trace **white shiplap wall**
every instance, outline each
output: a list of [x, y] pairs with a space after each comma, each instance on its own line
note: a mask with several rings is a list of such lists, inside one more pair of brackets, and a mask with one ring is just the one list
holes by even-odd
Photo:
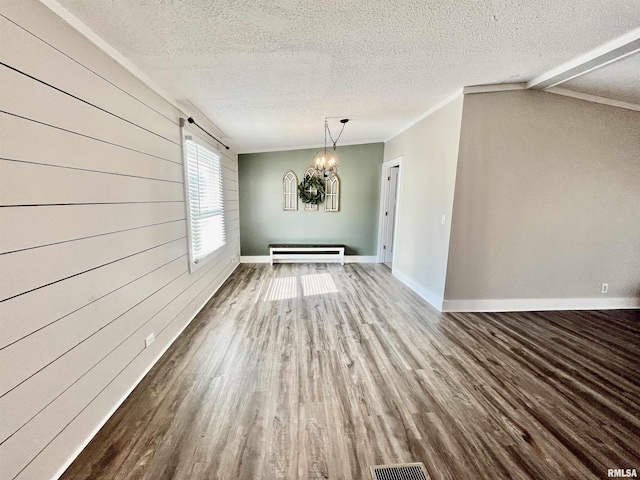
[[[237, 180], [237, 155], [223, 150], [227, 244], [219, 255], [193, 274], [189, 273], [179, 117], [186, 116], [130, 74], [36, 0], [0, 1], [0, 244], [0, 479], [47, 479], [57, 477], [239, 263]], [[156, 341], [145, 350], [144, 339], [153, 331]]]

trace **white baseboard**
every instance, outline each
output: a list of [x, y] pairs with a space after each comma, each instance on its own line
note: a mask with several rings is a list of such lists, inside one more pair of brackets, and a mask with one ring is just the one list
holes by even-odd
[[405, 274], [393, 268], [392, 274], [399, 280], [416, 293], [422, 298], [439, 311], [442, 311], [443, 303], [443, 299], [427, 288], [418, 283]]
[[[377, 256], [367, 256], [349, 255], [345, 255], [344, 259], [345, 263], [378, 263]], [[265, 255], [263, 256], [240, 256], [240, 263], [270, 263], [270, 255]]]
[[378, 261], [377, 256], [367, 256], [349, 255], [345, 255], [344, 259], [346, 264], [347, 263], [378, 263]]
[[518, 311], [539, 311], [562, 310], [597, 310], [620, 309], [640, 309], [640, 298], [600, 298], [532, 299], [485, 299], [463, 300], [444, 300], [442, 311], [447, 312], [495, 312]]
[[262, 256], [240, 256], [240, 263], [270, 263], [270, 257], [269, 255], [266, 255]]

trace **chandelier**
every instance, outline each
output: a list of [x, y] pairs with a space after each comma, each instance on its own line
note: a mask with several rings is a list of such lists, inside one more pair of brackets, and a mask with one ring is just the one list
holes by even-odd
[[[341, 119], [342, 128], [337, 138], [334, 140], [329, 127], [327, 118], [325, 118], [325, 134], [324, 149], [316, 153], [313, 158], [312, 164], [310, 168], [315, 176], [323, 178], [332, 177], [337, 174], [338, 162], [335, 153], [337, 146], [337, 144], [343, 132], [348, 119]], [[333, 148], [327, 148], [327, 134], [333, 144]]]

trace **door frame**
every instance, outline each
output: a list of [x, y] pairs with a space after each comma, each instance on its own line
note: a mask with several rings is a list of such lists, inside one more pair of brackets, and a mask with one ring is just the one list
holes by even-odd
[[[378, 236], [377, 259], [378, 263], [384, 263], [383, 247], [385, 235], [385, 207], [387, 203], [389, 194], [389, 184], [387, 179], [390, 175], [390, 169], [393, 167], [399, 167], [398, 177], [397, 194], [396, 211], [393, 228], [394, 247], [397, 243], [398, 238], [397, 233], [398, 218], [400, 214], [400, 202], [403, 170], [402, 166], [403, 160], [403, 156], [401, 155], [385, 162], [382, 165], [379, 214], [378, 231]], [[394, 248], [392, 258], [392, 272], [395, 267], [397, 249]]]

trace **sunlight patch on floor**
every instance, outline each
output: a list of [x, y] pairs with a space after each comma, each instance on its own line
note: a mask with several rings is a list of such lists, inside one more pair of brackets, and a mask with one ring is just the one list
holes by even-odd
[[303, 295], [306, 296], [334, 293], [338, 292], [338, 289], [329, 273], [325, 273], [321, 274], [303, 275], [302, 274], [301, 279], [303, 291]]
[[272, 301], [293, 298], [297, 298], [297, 291], [296, 276], [292, 277], [286, 277], [271, 279], [264, 297], [263, 301]]

